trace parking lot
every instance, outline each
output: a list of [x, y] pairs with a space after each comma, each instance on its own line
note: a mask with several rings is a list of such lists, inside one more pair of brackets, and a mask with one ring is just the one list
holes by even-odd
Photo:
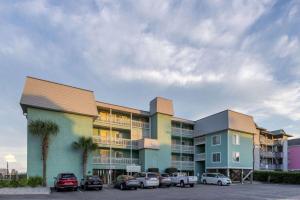
[[16, 200], [20, 199], [24, 200], [35, 199], [48, 199], [55, 200], [70, 199], [90, 200], [94, 199], [113, 200], [131, 200], [135, 199], [152, 200], [164, 199], [167, 200], [184, 200], [188, 199], [193, 200], [193, 199], [202, 200], [224, 199], [233, 200], [247, 199], [252, 200], [263, 200], [261, 199], [269, 200], [277, 199], [300, 200], [300, 189], [299, 185], [286, 185], [264, 184], [243, 184], [245, 185], [237, 184], [229, 186], [201, 185], [197, 185], [193, 188], [185, 187], [187, 188], [173, 187], [169, 188], [147, 189], [141, 189], [129, 191], [123, 191], [112, 188], [105, 188], [101, 191], [87, 191], [67, 192], [53, 192], [49, 195], [36, 195], [18, 196], [14, 195], [0, 196], [0, 199], [12, 199]]

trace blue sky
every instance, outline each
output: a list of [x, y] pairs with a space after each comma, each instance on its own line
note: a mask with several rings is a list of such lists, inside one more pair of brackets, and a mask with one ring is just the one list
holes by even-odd
[[26, 121], [19, 106], [19, 102], [25, 78], [28, 75], [94, 90], [97, 100], [148, 110], [148, 102], [157, 95], [173, 99], [177, 116], [195, 120], [199, 118], [228, 108], [252, 115], [258, 124], [271, 130], [282, 128], [290, 133], [300, 137], [300, 1], [295, 0], [275, 1], [270, 0], [228, 1], [215, 0], [199, 1], [109, 1], [105, 0], [101, 1], [22, 1], [0, 1], [0, 68], [1, 72], [0, 87], [2, 94], [0, 100], [0, 168], [4, 167], [4, 156], [12, 154], [16, 160], [11, 166], [23, 171], [26, 171]]

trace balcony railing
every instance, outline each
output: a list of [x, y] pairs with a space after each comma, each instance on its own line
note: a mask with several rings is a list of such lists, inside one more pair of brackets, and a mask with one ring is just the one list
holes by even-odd
[[138, 148], [138, 142], [137, 140], [133, 140], [121, 138], [113, 138], [111, 139], [98, 136], [93, 136], [93, 141], [96, 143], [100, 146], [111, 146], [117, 148], [126, 148], [130, 149], [132, 145], [133, 150]]
[[204, 137], [200, 137], [194, 138], [194, 144], [197, 145], [205, 144], [205, 137], [203, 136]]
[[195, 154], [194, 156], [194, 160], [197, 161], [205, 161], [206, 155], [205, 153], [198, 153], [200, 154]]
[[93, 159], [93, 164], [120, 164], [124, 165], [137, 164], [135, 165], [139, 164], [139, 159], [135, 158], [121, 158], [113, 157], [110, 159], [111, 158], [104, 156], [106, 157], [98, 156], [94, 156]]
[[261, 163], [260, 165], [260, 169], [265, 170], [269, 170], [282, 169], [282, 164], [277, 164], [279, 165], [273, 164], [267, 164]]
[[274, 140], [266, 138], [267, 137], [260, 137], [260, 142], [261, 144], [272, 145], [274, 144]]
[[261, 151], [260, 153], [261, 157], [271, 157], [269, 158], [274, 157], [275, 157], [275, 153], [270, 151]]
[[181, 137], [179, 136], [191, 138], [193, 137], [193, 132], [195, 131], [188, 129], [187, 129], [176, 127], [172, 127], [171, 132], [172, 135], [175, 136]]
[[[99, 123], [108, 126], [109, 126], [111, 122], [112, 125], [113, 126], [119, 126], [123, 127], [130, 128], [131, 125], [130, 120], [131, 119], [127, 119], [114, 117], [111, 118], [111, 121], [109, 117], [103, 117], [99, 116], [95, 121], [97, 123]], [[149, 124], [148, 122], [144, 122], [135, 120], [132, 120], [132, 127], [136, 128], [149, 129]]]
[[172, 160], [172, 166], [175, 167], [180, 170], [194, 170], [194, 162], [192, 161], [182, 161]]
[[145, 122], [133, 120], [132, 122], [132, 126], [136, 128], [150, 129], [149, 128], [149, 123], [147, 122]]
[[172, 152], [179, 153], [195, 154], [194, 153], [194, 146], [184, 145], [173, 144], [171, 145], [172, 151]]

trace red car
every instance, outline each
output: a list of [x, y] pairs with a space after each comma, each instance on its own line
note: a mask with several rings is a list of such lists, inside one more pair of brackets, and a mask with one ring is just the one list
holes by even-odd
[[54, 183], [54, 187], [56, 191], [62, 190], [65, 189], [71, 189], [75, 191], [78, 189], [78, 182], [76, 176], [72, 173], [61, 173], [57, 175], [58, 176], [53, 179], [55, 179]]

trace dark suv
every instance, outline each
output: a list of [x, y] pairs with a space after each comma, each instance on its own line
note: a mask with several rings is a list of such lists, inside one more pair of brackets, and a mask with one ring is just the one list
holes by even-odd
[[78, 182], [76, 176], [72, 173], [61, 173], [56, 176], [58, 177], [54, 177], [55, 181], [54, 182], [54, 187], [56, 191], [58, 191], [64, 189], [71, 189], [75, 191], [78, 189]]
[[82, 189], [86, 190], [91, 188], [99, 190], [102, 190], [103, 186], [103, 183], [101, 179], [97, 176], [88, 176], [82, 179], [81, 180], [81, 181], [80, 185]]

